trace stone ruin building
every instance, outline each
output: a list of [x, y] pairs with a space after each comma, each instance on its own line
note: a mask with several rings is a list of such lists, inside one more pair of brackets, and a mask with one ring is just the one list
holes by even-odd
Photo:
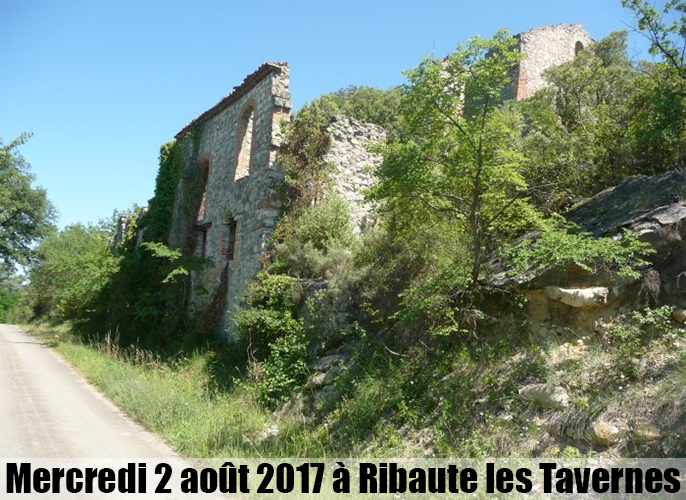
[[[231, 327], [230, 312], [239, 302], [247, 284], [261, 269], [261, 261], [279, 214], [279, 189], [284, 179], [284, 171], [275, 161], [282, 140], [281, 129], [283, 122], [289, 120], [292, 105], [289, 89], [289, 69], [287, 63], [270, 63], [262, 65], [217, 104], [186, 125], [175, 137], [178, 141], [190, 134], [196, 134], [184, 161], [196, 171], [194, 178], [182, 177], [177, 188], [169, 244], [182, 247], [189, 227], [195, 232], [194, 250], [197, 255], [211, 258], [214, 264], [211, 268], [192, 274], [191, 312], [201, 312], [212, 306], [220, 310], [218, 325], [221, 330]], [[343, 116], [334, 118], [330, 126], [331, 148], [324, 159], [334, 167], [334, 183], [338, 191], [349, 204], [354, 227], [362, 231], [370, 216], [370, 207], [364, 201], [363, 189], [371, 185], [373, 178], [364, 167], [380, 163], [379, 157], [367, 151], [367, 143], [383, 140], [385, 133], [381, 127]], [[513, 74], [513, 81], [508, 98], [524, 99], [545, 85], [543, 71], [568, 60], [593, 41], [581, 24], [568, 24], [538, 27], [517, 35], [520, 49], [527, 55]], [[197, 214], [189, 212], [183, 201], [192, 181], [201, 183]]]
[[546, 83], [543, 75], [546, 70], [570, 60], [583, 49], [594, 42], [583, 25], [577, 23], [573, 24], [560, 24], [537, 27], [514, 36], [519, 42], [519, 47], [525, 56], [514, 72], [512, 88], [509, 97], [521, 100], [531, 96], [537, 91], [545, 87]]

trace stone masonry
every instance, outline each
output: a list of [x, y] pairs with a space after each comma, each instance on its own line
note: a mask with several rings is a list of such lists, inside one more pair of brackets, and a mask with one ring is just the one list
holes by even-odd
[[[206, 179], [200, 208], [197, 214], [187, 214], [183, 196], [192, 179], [182, 177], [178, 186], [169, 241], [171, 245], [182, 246], [187, 231], [195, 229], [195, 254], [213, 259], [214, 266], [192, 275], [191, 311], [201, 312], [207, 307], [220, 286], [225, 287], [222, 311], [230, 311], [240, 298], [247, 282], [257, 274], [261, 265], [260, 258], [264, 252], [279, 212], [278, 189], [284, 178], [282, 170], [275, 164], [276, 154], [280, 145], [280, 128], [283, 120], [288, 120], [291, 107], [288, 66], [284, 63], [266, 63], [249, 76], [228, 96], [188, 125], [176, 137], [179, 141], [194, 130], [199, 130], [199, 137], [187, 153], [187, 164], [198, 171], [194, 175], [199, 179]], [[223, 329], [230, 326], [230, 315], [224, 314], [219, 326]]]
[[364, 191], [373, 184], [374, 178], [368, 168], [380, 165], [382, 158], [377, 154], [369, 152], [368, 147], [370, 143], [380, 142], [386, 139], [386, 131], [381, 127], [344, 116], [336, 116], [329, 126], [329, 134], [331, 138], [331, 144], [328, 152], [323, 159], [334, 167], [333, 179], [336, 190], [347, 202], [350, 208], [353, 227], [357, 232], [364, 230], [369, 221], [371, 206], [364, 199]]
[[519, 41], [519, 48], [525, 56], [514, 73], [513, 84], [507, 97], [514, 98], [520, 100], [529, 97], [538, 90], [545, 87], [546, 83], [543, 76], [545, 70], [571, 60], [578, 52], [594, 42], [582, 24], [560, 24], [537, 27], [527, 31], [520, 33], [515, 36]]

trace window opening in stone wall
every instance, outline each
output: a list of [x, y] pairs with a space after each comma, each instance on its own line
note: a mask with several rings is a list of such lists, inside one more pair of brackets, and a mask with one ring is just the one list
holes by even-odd
[[240, 179], [249, 175], [251, 159], [253, 137], [254, 109], [254, 105], [251, 104], [247, 106], [239, 119], [238, 128], [238, 149], [236, 169], [234, 180]]
[[210, 164], [208, 159], [204, 159], [200, 164], [200, 179], [203, 184], [202, 188], [202, 194], [200, 206], [198, 212], [197, 221], [204, 221], [206, 214], [206, 210], [208, 191], [208, 186], [209, 172]]
[[235, 253], [237, 228], [237, 223], [235, 219], [233, 219], [227, 223], [228, 234], [227, 243], [227, 256], [228, 260], [232, 261], [235, 257]]
[[202, 227], [197, 230], [196, 235], [196, 256], [203, 258], [205, 258], [207, 254], [207, 240], [208, 234], [207, 236], [208, 227]]
[[577, 41], [575, 45], [575, 55], [579, 54], [584, 48], [584, 46], [582, 42], [581, 41]]

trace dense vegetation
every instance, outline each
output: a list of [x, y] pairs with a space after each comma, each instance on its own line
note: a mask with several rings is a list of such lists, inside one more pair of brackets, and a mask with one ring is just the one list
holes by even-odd
[[[526, 334], [520, 297], [498, 288], [491, 279], [494, 259], [506, 259], [515, 273], [572, 262], [590, 272], [600, 268], [624, 276], [638, 276], [652, 249], [629, 232], [618, 238], [593, 238], [557, 215], [579, 201], [634, 174], [655, 174], [682, 167], [686, 158], [686, 107], [683, 23], [667, 24], [653, 7], [638, 0], [624, 0], [651, 41], [656, 61], [632, 63], [627, 54], [626, 32], [612, 33], [545, 75], [550, 87], [521, 102], [502, 100], [513, 66], [521, 58], [514, 39], [503, 29], [489, 39], [471, 38], [446, 59], [427, 58], [407, 73], [407, 84], [387, 90], [353, 86], [318, 98], [298, 111], [289, 125], [279, 160], [286, 172], [283, 207], [262, 272], [251, 285], [235, 318], [236, 330], [232, 342], [213, 340], [207, 317], [187, 318], [188, 274], [210, 263], [191, 255], [193, 234], [188, 234], [180, 249], [167, 247], [175, 191], [198, 132], [162, 148], [156, 190], [147, 215], [131, 214], [124, 240], [113, 254], [109, 239], [113, 226], [71, 226], [45, 239], [36, 249], [40, 258], [31, 268], [31, 282], [18, 306], [1, 294], [0, 301], [24, 313], [25, 318], [70, 322], [76, 335], [101, 347], [95, 355], [82, 345], [66, 344], [60, 348], [105, 388], [127, 396], [118, 401], [151, 427], [170, 434], [173, 442], [193, 454], [286, 454], [413, 453], [422, 448], [418, 430], [430, 430], [433, 453], [470, 455], [551, 453], [551, 448], [527, 446], [526, 440], [534, 431], [521, 425], [527, 410], [515, 397], [520, 384], [538, 376], [578, 384], [579, 399], [566, 419], [585, 419], [614, 403], [601, 389], [620, 387], [625, 377], [637, 383], [650, 372], [634, 351], [684, 353], [665, 309], [646, 310], [608, 328], [607, 344], [560, 370], [555, 359], [565, 342], [548, 339], [543, 346]], [[328, 124], [336, 113], [383, 125], [389, 133], [387, 142], [373, 146], [383, 157], [369, 199], [375, 203], [378, 221], [361, 236], [354, 233], [346, 203], [333, 191], [325, 155], [329, 147]], [[335, 390], [328, 394], [314, 393], [311, 362], [330, 353], [344, 353], [348, 364], [337, 369]], [[274, 408], [284, 413], [280, 437], [257, 439]], [[145, 405], [160, 406], [162, 400], [176, 410], [182, 400], [195, 402], [181, 413], [152, 418]], [[200, 407], [210, 415], [209, 429], [188, 436], [178, 422], [199, 421]], [[151, 399], [137, 407], [127, 401], [141, 384], [150, 386]], [[168, 395], [158, 388], [167, 370], [179, 376]], [[496, 422], [491, 415], [507, 406], [515, 421]], [[192, 218], [198, 193], [187, 192], [184, 205]], [[667, 12], [684, 12], [684, 2], [668, 2]], [[683, 372], [669, 374], [670, 383], [683, 385]], [[142, 245], [134, 242], [139, 227], [147, 228]], [[493, 314], [492, 297], [501, 297], [501, 308]], [[522, 238], [535, 228], [538, 239]], [[686, 452], [676, 444], [670, 453]]]

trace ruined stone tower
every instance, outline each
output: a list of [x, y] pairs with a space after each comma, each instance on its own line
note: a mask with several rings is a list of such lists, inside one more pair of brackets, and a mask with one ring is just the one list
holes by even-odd
[[594, 42], [583, 25], [576, 23], [574, 24], [560, 24], [537, 27], [515, 35], [519, 42], [519, 47], [525, 57], [514, 72], [512, 86], [507, 97], [520, 100], [529, 97], [538, 90], [545, 87], [546, 83], [543, 76], [545, 70], [571, 60], [575, 55]]

